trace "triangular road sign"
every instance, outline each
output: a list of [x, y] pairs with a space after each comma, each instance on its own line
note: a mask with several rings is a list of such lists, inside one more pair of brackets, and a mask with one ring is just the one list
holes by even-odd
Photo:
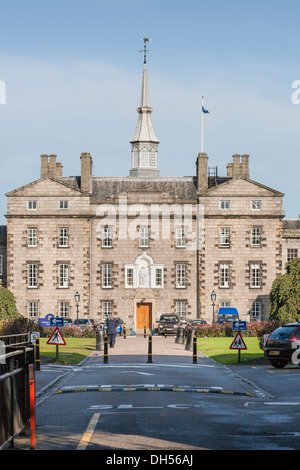
[[65, 341], [58, 327], [54, 330], [54, 331], [51, 336], [47, 342], [47, 344], [60, 345], [66, 345]]
[[238, 332], [235, 337], [230, 347], [230, 349], [239, 349], [246, 350], [247, 348], [242, 337], [240, 332]]

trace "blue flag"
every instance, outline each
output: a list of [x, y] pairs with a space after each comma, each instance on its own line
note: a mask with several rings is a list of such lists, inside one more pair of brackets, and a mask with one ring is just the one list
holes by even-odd
[[202, 106], [202, 112], [206, 114], [207, 113], [211, 113]]

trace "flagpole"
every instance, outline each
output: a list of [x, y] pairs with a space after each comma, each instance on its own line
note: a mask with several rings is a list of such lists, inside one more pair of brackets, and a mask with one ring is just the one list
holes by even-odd
[[204, 115], [203, 111], [204, 101], [204, 97], [202, 97], [202, 105], [201, 109], [202, 117], [202, 131], [201, 148], [201, 153], [203, 153], [204, 149], [203, 136], [204, 138], [204, 124], [203, 113]]

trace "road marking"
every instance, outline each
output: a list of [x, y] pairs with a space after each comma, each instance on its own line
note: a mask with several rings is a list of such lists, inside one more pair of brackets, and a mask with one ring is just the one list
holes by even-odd
[[130, 371], [123, 371], [120, 373], [136, 373], [142, 375], [148, 376], [152, 376], [156, 374], [142, 372], [134, 371], [128, 370]]
[[95, 413], [89, 423], [87, 428], [78, 445], [76, 450], [85, 450], [91, 439], [94, 432], [96, 426], [100, 417], [100, 413]]

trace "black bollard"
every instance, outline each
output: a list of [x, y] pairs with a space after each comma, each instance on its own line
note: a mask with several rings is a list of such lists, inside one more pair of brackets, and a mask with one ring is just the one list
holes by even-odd
[[182, 328], [178, 328], [177, 333], [176, 340], [175, 338], [175, 343], [180, 344], [184, 344], [184, 329]]
[[36, 371], [40, 371], [40, 346], [39, 337], [37, 336], [35, 340], [35, 369]]
[[167, 338], [167, 325], [165, 325], [165, 338]]
[[152, 336], [150, 333], [149, 337], [148, 348], [148, 359], [147, 363], [152, 363]]
[[125, 340], [126, 338], [126, 329], [125, 324], [123, 330], [123, 336]]
[[185, 349], [186, 350], [192, 351], [193, 349], [193, 340], [195, 332], [194, 330], [189, 330], [187, 337], [187, 339]]
[[107, 364], [108, 362], [108, 337], [105, 331], [104, 342], [104, 364]]
[[146, 338], [147, 337], [146, 332], [146, 324], [144, 327], [144, 338]]
[[104, 334], [103, 330], [96, 330], [96, 351], [100, 351], [104, 350]]
[[193, 364], [197, 364], [197, 337], [198, 336], [194, 335], [193, 342]]

